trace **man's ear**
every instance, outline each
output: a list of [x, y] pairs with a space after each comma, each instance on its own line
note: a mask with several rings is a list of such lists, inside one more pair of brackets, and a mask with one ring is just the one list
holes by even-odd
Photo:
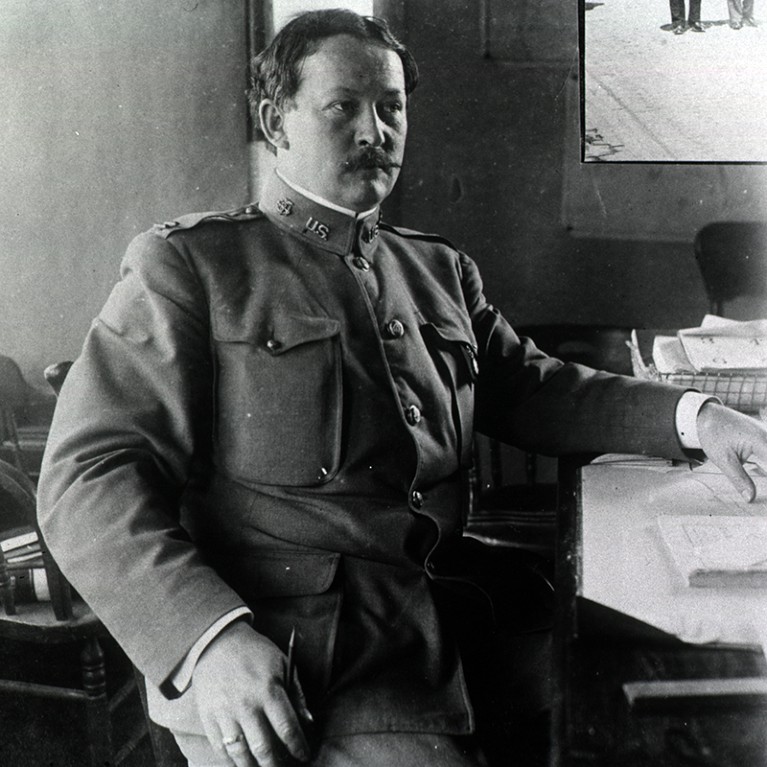
[[264, 99], [259, 106], [259, 117], [261, 129], [268, 142], [277, 149], [289, 149], [289, 144], [288, 140], [284, 127], [284, 119], [283, 110], [270, 99]]

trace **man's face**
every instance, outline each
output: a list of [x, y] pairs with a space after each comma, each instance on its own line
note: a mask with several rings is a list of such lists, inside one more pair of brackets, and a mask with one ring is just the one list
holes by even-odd
[[339, 35], [322, 41], [318, 50], [303, 61], [297, 93], [282, 111], [283, 145], [277, 152], [277, 167], [289, 180], [339, 205], [358, 211], [370, 209], [387, 197], [395, 184], [403, 157], [407, 127], [405, 83], [402, 63], [396, 53], [382, 46], [347, 35]]

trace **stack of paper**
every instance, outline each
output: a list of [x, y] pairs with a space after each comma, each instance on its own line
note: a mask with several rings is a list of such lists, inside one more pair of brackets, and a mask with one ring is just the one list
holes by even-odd
[[767, 320], [739, 322], [707, 314], [700, 327], [681, 330], [674, 336], [656, 336], [653, 346], [653, 361], [660, 374], [696, 373], [756, 374], [767, 372]]

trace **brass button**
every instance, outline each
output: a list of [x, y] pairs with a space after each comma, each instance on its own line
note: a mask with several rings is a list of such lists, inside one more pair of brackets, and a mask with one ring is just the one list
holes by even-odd
[[369, 271], [370, 265], [368, 261], [364, 257], [360, 256], [353, 257], [353, 265], [358, 269], [362, 271]]
[[255, 214], [258, 210], [256, 206], [252, 205], [248, 205], [244, 210], [245, 213], [249, 215]]
[[281, 347], [281, 343], [274, 339], [270, 339], [265, 343], [268, 349], [273, 352], [279, 350]]
[[417, 425], [421, 420], [422, 416], [420, 409], [415, 405], [410, 405], [406, 410], [406, 414], [405, 412], [407, 423], [413, 426]]
[[411, 504], [414, 508], [418, 509], [422, 508], [424, 502], [424, 498], [421, 492], [417, 491], [413, 491], [411, 494]]
[[393, 319], [387, 323], [386, 328], [388, 335], [392, 338], [401, 338], [405, 332], [405, 328], [402, 322], [396, 319]]

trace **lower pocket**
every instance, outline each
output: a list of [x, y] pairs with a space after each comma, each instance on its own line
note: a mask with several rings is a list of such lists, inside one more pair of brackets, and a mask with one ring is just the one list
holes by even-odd
[[239, 554], [228, 554], [226, 563], [217, 567], [225, 579], [240, 595], [253, 612], [253, 628], [276, 643], [283, 651], [287, 651], [290, 634], [295, 629], [294, 657], [299, 680], [310, 704], [320, 698], [328, 687], [334, 652], [342, 592], [337, 576], [340, 554], [319, 552], [262, 550]]

